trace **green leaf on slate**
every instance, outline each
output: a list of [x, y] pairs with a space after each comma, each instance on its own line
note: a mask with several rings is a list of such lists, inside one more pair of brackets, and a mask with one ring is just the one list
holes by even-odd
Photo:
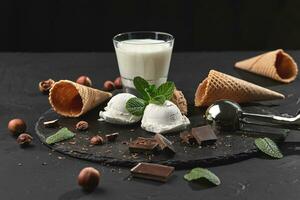
[[69, 130], [67, 129], [69, 128], [62, 128], [54, 134], [48, 137], [47, 136], [46, 143], [48, 144], [52, 144], [65, 140], [72, 138], [76, 135], [75, 134]]
[[163, 95], [158, 95], [160, 96], [156, 96], [150, 99], [149, 103], [151, 103], [159, 105], [163, 105], [166, 100], [165, 96]]
[[173, 82], [167, 81], [169, 82], [164, 83], [158, 87], [156, 94], [157, 96], [162, 95], [164, 95], [166, 99], [166, 100], [170, 100], [172, 98], [175, 87], [175, 84]]
[[268, 155], [275, 158], [282, 158], [283, 156], [275, 142], [273, 141], [269, 138], [265, 137], [266, 138], [259, 138], [255, 139], [255, 145], [257, 146], [259, 150]]
[[198, 180], [199, 179], [204, 178], [215, 185], [220, 185], [221, 182], [219, 178], [213, 173], [207, 169], [201, 168], [194, 168], [188, 173], [184, 175], [184, 179], [188, 181]]
[[142, 99], [134, 97], [132, 98], [130, 98], [126, 103], [126, 108], [128, 111], [129, 112], [134, 115], [139, 116], [143, 115], [143, 113], [145, 109], [146, 105], [147, 107], [147, 102], [146, 102]]
[[149, 83], [144, 79], [143, 78], [138, 76], [139, 77], [135, 77], [133, 81], [134, 85], [136, 89], [143, 98], [143, 99], [148, 100], [150, 99], [150, 96], [146, 89], [150, 87]]

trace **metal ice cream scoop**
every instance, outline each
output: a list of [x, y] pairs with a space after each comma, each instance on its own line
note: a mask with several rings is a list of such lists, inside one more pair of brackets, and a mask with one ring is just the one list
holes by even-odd
[[[205, 115], [206, 120], [211, 124], [217, 128], [223, 130], [230, 131], [235, 130], [239, 130], [246, 121], [245, 119], [249, 119], [253, 121], [257, 121], [257, 124], [261, 124], [258, 122], [266, 122], [275, 125], [279, 125], [283, 127], [291, 127], [300, 128], [300, 114], [294, 117], [286, 117], [271, 115], [267, 115], [251, 113], [243, 112], [243, 111], [239, 104], [236, 103], [229, 100], [219, 100], [207, 108]], [[250, 122], [255, 123], [256, 122]]]

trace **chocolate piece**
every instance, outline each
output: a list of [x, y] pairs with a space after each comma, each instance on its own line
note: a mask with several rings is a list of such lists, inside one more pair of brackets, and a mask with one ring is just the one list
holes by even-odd
[[203, 126], [194, 128], [193, 127], [191, 133], [196, 140], [199, 145], [207, 145], [212, 144], [217, 141], [217, 137], [214, 132], [211, 126], [209, 125], [205, 125], [207, 126]]
[[189, 144], [195, 144], [197, 141], [196, 140], [190, 131], [185, 131], [180, 133], [180, 137], [182, 140], [182, 142]]
[[170, 141], [162, 135], [158, 133], [154, 136], [154, 138], [157, 142], [159, 146], [160, 150], [167, 154], [175, 154], [176, 152], [174, 147], [171, 141]]
[[162, 182], [166, 182], [170, 176], [171, 176], [174, 171], [175, 168], [170, 166], [156, 164], [150, 163], [138, 163], [137, 165], [130, 170], [133, 176], [134, 177], [148, 179]]
[[52, 120], [43, 122], [43, 123], [46, 128], [54, 128], [59, 126], [58, 120], [59, 121], [58, 119], [54, 119], [56, 120]]
[[152, 138], [147, 138], [139, 137], [133, 141], [132, 140], [129, 144], [129, 151], [132, 153], [147, 153], [145, 154], [153, 153], [155, 152], [158, 146], [158, 144], [156, 140]]
[[120, 134], [116, 132], [116, 133], [109, 134], [105, 135], [105, 136], [107, 140], [107, 141], [112, 142], [114, 142], [117, 138], [119, 135]]

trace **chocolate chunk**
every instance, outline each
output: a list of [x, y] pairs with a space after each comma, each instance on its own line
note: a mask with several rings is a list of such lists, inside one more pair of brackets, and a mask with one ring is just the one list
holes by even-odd
[[54, 128], [59, 126], [58, 120], [59, 121], [58, 119], [54, 119], [56, 120], [52, 120], [43, 122], [43, 123], [46, 128]]
[[138, 138], [134, 140], [129, 143], [129, 151], [132, 153], [142, 153], [149, 154], [153, 153], [157, 150], [158, 144], [156, 140], [152, 138], [148, 138], [138, 137]]
[[190, 131], [185, 131], [180, 133], [180, 137], [182, 141], [183, 142], [189, 144], [195, 144], [197, 141], [196, 140]]
[[207, 145], [212, 144], [217, 141], [217, 137], [214, 132], [211, 126], [209, 125], [205, 125], [207, 126], [203, 126], [194, 128], [193, 127], [191, 133], [196, 140], [199, 145]]
[[170, 176], [171, 176], [174, 171], [174, 167], [163, 165], [156, 164], [150, 163], [140, 163], [138, 164], [130, 170], [134, 178], [135, 177], [147, 179], [163, 182], [166, 182]]
[[117, 138], [119, 135], [120, 134], [116, 132], [116, 133], [109, 134], [105, 135], [105, 136], [107, 140], [107, 141], [112, 142], [114, 142]]
[[174, 147], [171, 141], [170, 141], [162, 135], [158, 133], [154, 136], [154, 138], [157, 142], [159, 146], [160, 150], [167, 154], [175, 154], [176, 152]]

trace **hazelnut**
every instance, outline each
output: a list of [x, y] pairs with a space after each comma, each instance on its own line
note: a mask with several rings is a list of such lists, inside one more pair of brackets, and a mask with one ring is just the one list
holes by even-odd
[[54, 80], [50, 79], [46, 80], [44, 80], [40, 82], [39, 83], [39, 88], [40, 92], [42, 92], [44, 94], [48, 94], [50, 89], [51, 89], [55, 82]]
[[92, 167], [85, 167], [87, 168], [83, 168], [80, 172], [77, 179], [79, 185], [85, 190], [90, 191], [94, 190], [97, 186], [99, 182], [100, 178], [100, 172], [96, 169]]
[[26, 122], [25, 124], [24, 120], [20, 119], [13, 119], [9, 121], [8, 126], [8, 130], [14, 135], [18, 135], [26, 131]]
[[117, 138], [119, 135], [120, 134], [116, 132], [116, 133], [109, 134], [105, 135], [105, 136], [107, 140], [107, 141], [112, 142], [114, 142]]
[[115, 89], [115, 86], [113, 82], [109, 80], [108, 80], [104, 82], [104, 86], [103, 86], [105, 91], [111, 91]]
[[122, 84], [121, 77], [117, 77], [114, 81], [115, 88], [117, 89], [121, 89], [122, 88]]
[[79, 121], [76, 125], [76, 129], [80, 131], [83, 131], [88, 129], [88, 122], [84, 121]]
[[90, 139], [90, 143], [93, 145], [102, 145], [104, 142], [104, 140], [101, 136], [97, 135], [95, 136], [94, 136]]
[[92, 82], [90, 78], [86, 76], [80, 76], [76, 81], [76, 83], [90, 87], [92, 86]]
[[29, 145], [31, 142], [33, 138], [32, 137], [32, 136], [26, 133], [23, 133], [19, 135], [17, 139], [17, 143], [21, 145]]

